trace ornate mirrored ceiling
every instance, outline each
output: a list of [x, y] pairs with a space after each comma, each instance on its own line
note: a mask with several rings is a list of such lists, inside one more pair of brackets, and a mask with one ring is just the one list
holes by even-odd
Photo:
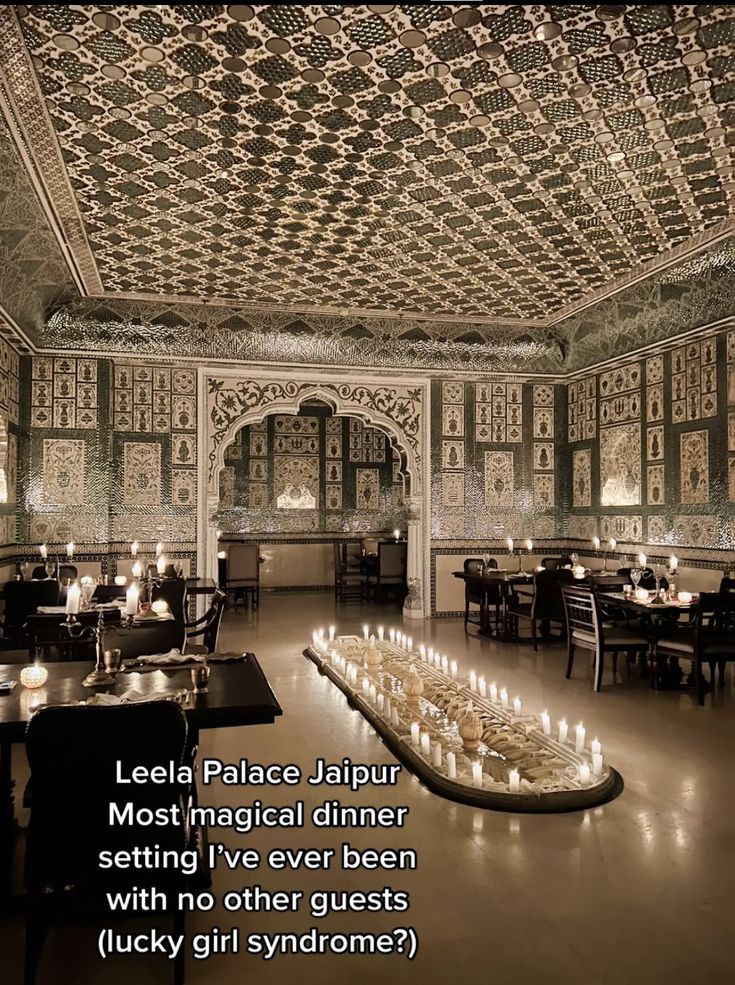
[[133, 298], [182, 299], [305, 312], [349, 313], [547, 325], [670, 259], [726, 234], [733, 196], [732, 166], [735, 16], [727, 5], [278, 5], [34, 5], [3, 8], [4, 71], [17, 120], [68, 241], [87, 294]]

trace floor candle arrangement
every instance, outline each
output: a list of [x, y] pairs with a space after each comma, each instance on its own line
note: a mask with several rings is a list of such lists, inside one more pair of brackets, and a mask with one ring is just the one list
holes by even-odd
[[460, 674], [457, 662], [396, 631], [379, 627], [376, 634], [364, 625], [362, 635], [337, 636], [335, 629], [313, 631], [311, 644], [304, 652], [347, 696], [352, 704], [368, 719], [395, 754], [435, 792], [454, 799], [494, 809], [538, 812], [579, 809], [604, 802], [620, 791], [621, 778], [604, 760], [602, 745], [581, 722], [571, 729], [564, 718], [554, 724], [548, 712], [530, 714], [519, 696], [510, 696], [507, 689], [472, 672], [465, 678]]

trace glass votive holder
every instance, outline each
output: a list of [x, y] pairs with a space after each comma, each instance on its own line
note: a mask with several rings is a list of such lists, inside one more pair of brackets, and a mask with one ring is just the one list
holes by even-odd
[[46, 667], [40, 664], [35, 663], [22, 669], [20, 675], [21, 684], [28, 689], [37, 689], [43, 687], [47, 680], [48, 676], [48, 671]]

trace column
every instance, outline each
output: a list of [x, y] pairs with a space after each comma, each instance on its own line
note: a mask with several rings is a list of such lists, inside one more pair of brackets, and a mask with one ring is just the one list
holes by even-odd
[[404, 618], [417, 620], [424, 618], [424, 586], [423, 582], [424, 568], [424, 556], [422, 510], [422, 502], [421, 497], [411, 497], [406, 500], [407, 514], [407, 579], [408, 593], [404, 602], [403, 614]]

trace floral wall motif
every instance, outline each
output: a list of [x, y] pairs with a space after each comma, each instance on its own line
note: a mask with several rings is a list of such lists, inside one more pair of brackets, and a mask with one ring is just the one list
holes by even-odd
[[85, 465], [85, 441], [74, 439], [44, 439], [43, 444], [42, 482], [43, 486], [42, 496], [45, 503], [53, 505], [74, 506], [84, 505]]
[[624, 506], [639, 505], [641, 501], [641, 471], [640, 426], [636, 424], [605, 428], [600, 428], [600, 473], [601, 505], [606, 506]]
[[19, 355], [4, 338], [0, 337], [0, 445], [3, 445], [0, 466], [0, 508], [0, 552], [5, 547], [9, 547], [16, 542], [17, 480], [18, 475], [19, 411], [19, 376], [20, 362]]

